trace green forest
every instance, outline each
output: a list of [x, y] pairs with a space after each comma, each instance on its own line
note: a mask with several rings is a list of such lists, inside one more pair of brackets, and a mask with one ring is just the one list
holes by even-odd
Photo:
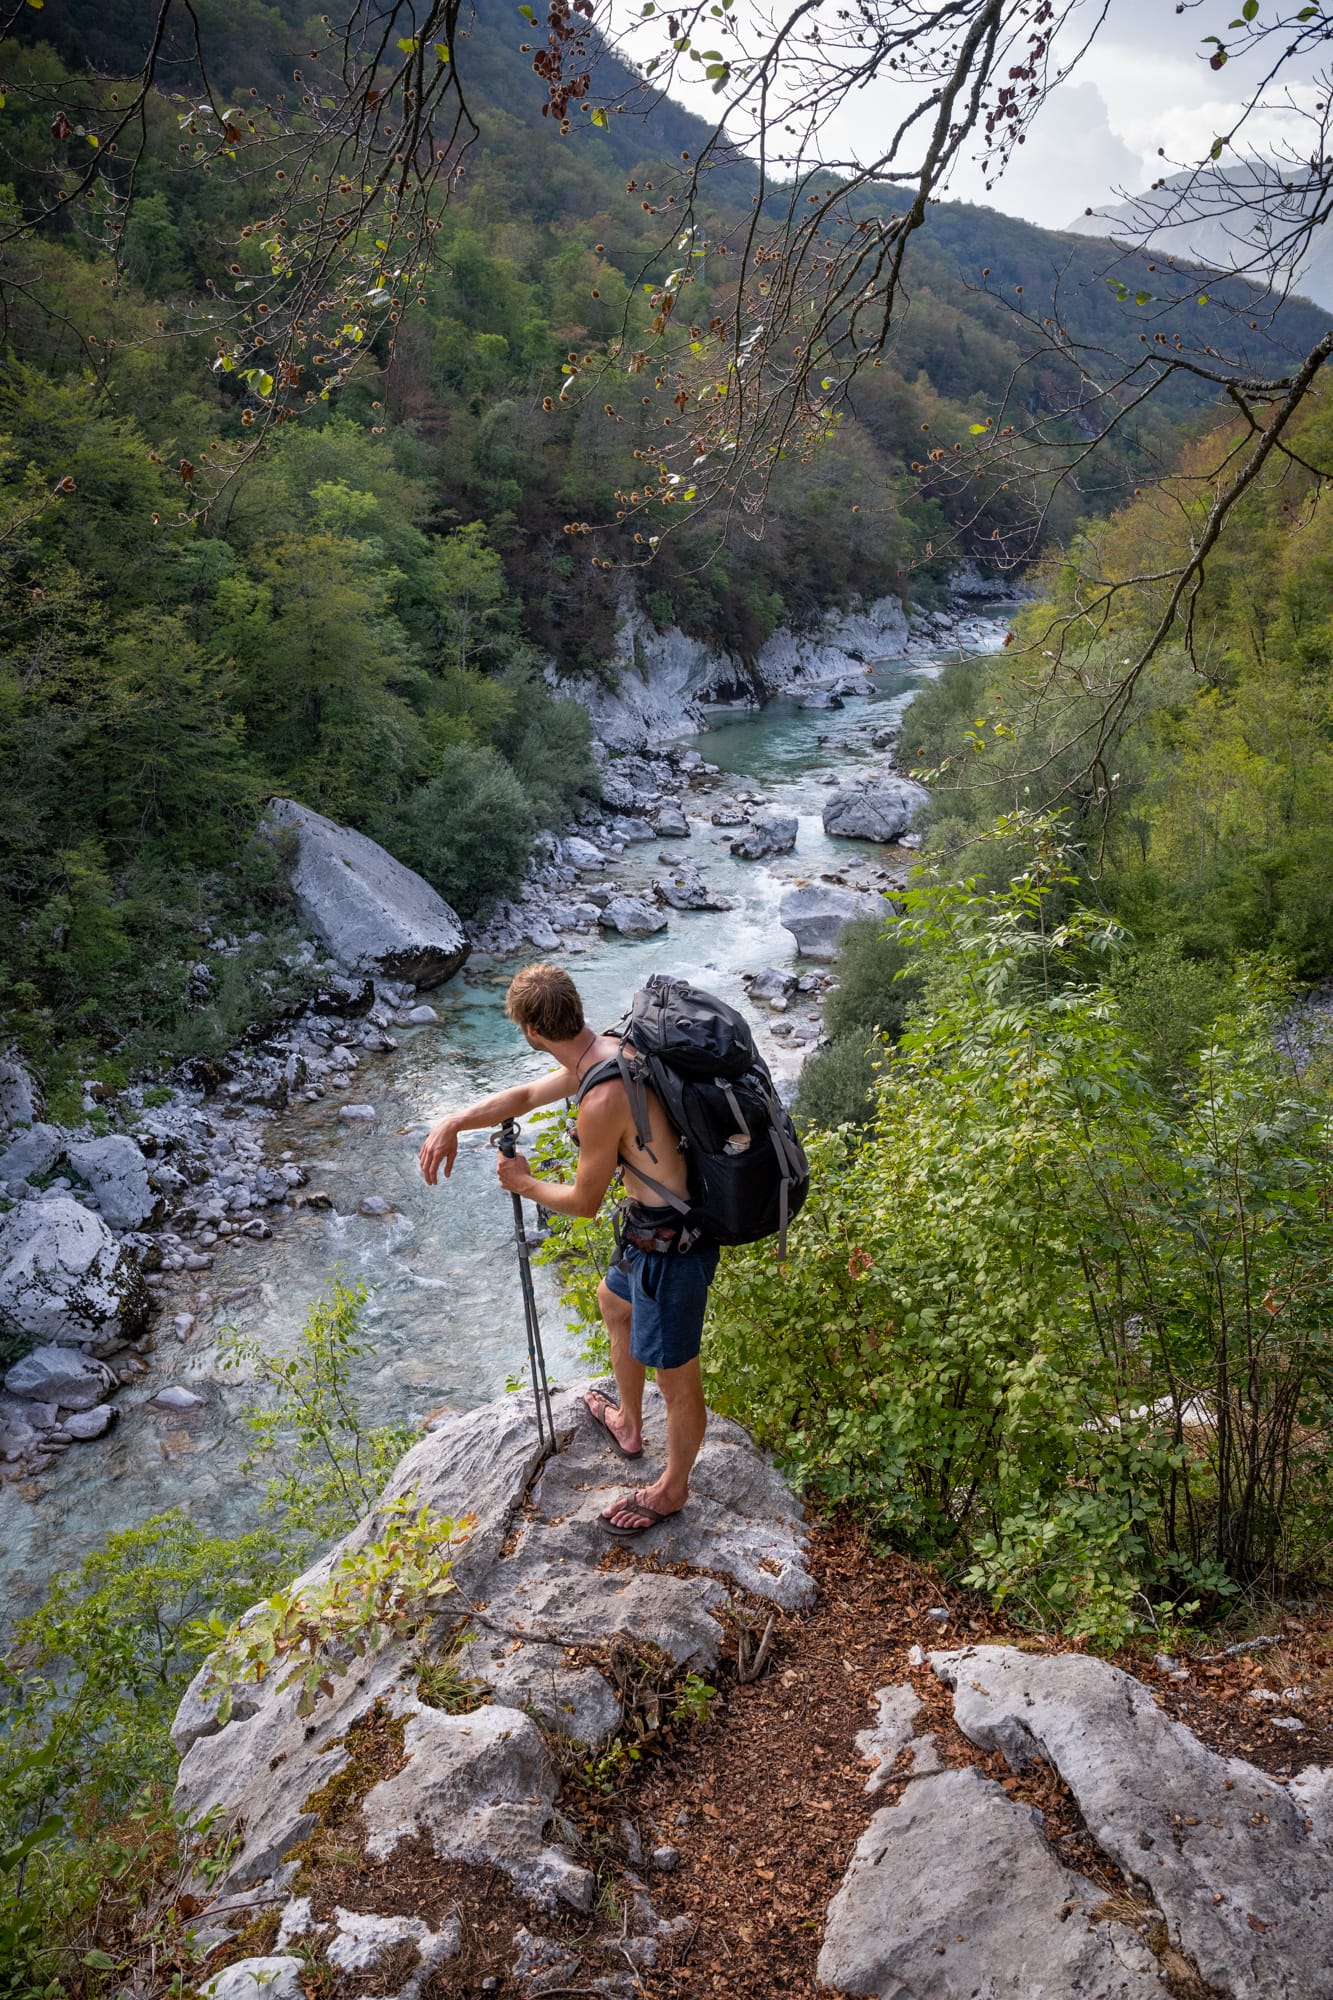
[[[912, 468], [925, 430], [940, 457], [1016, 382], [1031, 411], [1062, 409], [1071, 367], [1048, 355], [1025, 371], [1029, 330], [977, 277], [1033, 289], [1053, 257], [1072, 258], [1084, 281], [1068, 286], [1076, 328], [1108, 341], [1136, 339], [1088, 244], [965, 206], [940, 208], [913, 252], [913, 299], [881, 367], [860, 378], [851, 411], [822, 450], [778, 464], [762, 521], [705, 508], [662, 539], [652, 563], [596, 564], [571, 524], [614, 524], [617, 494], [640, 479], [634, 454], [660, 417], [622, 373], [593, 399], [560, 403], [561, 367], [648, 314], [643, 274], [662, 270], [661, 224], [635, 194], [654, 161], [705, 129], [674, 107], [561, 136], [536, 116], [535, 82], [501, 8], [477, 17], [468, 58], [484, 117], [463, 183], [442, 211], [433, 268], [408, 323], [383, 332], [345, 386], [228, 473], [264, 405], [255, 385], [218, 370], [190, 317], [200, 295], [245, 285], [247, 189], [179, 162], [177, 115], [154, 96], [122, 239], [66, 211], [11, 244], [0, 417], [5, 465], [3, 747], [10, 772], [0, 853], [0, 1011], [58, 1093], [75, 1070], [114, 1082], [211, 1040], [222, 1044], [290, 1002], [290, 916], [267, 849], [249, 838], [268, 795], [287, 793], [377, 838], [473, 918], [519, 884], [535, 832], [598, 791], [584, 716], [558, 693], [560, 673], [607, 674], [626, 592], [663, 627], [673, 622], [748, 661], [781, 622], [800, 626], [854, 595], [937, 602], [953, 558], [983, 554], [1017, 517], [1017, 494], [929, 491]], [[125, 62], [138, 18], [67, 3], [24, 18], [25, 42], [0, 48], [8, 90], [0, 141], [10, 217], [36, 214], [77, 166], [78, 133], [52, 139], [48, 104], [79, 86], [69, 61]], [[1049, 530], [1065, 534], [1149, 473], [1208, 386], [1180, 375], [1078, 475], [1049, 482]], [[295, 11], [225, 9], [209, 19], [211, 57], [226, 88], [275, 99], [302, 33]], [[201, 924], [251, 939], [209, 1024], [183, 1007], [183, 984]], [[749, 199], [743, 169], [718, 177], [719, 227]], [[1316, 316], [1299, 301], [1287, 308], [1278, 342], [1304, 340]]]

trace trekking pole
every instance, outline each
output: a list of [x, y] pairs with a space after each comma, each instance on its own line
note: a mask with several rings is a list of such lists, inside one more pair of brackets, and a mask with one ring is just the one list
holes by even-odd
[[[538, 1434], [543, 1458], [553, 1453], [557, 1447], [526, 1234], [521, 1199], [515, 1192], [512, 1197], [521, 1289], [523, 1300], [529, 1362], [531, 1367]], [[490, 1142], [506, 1157], [511, 1159], [517, 1151], [520, 1128], [514, 1119], [506, 1119]]]

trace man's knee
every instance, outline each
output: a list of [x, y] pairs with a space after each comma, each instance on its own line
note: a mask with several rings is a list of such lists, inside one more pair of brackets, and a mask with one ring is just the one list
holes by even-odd
[[630, 1303], [614, 1292], [603, 1279], [599, 1284], [597, 1292], [597, 1302], [605, 1323], [628, 1323], [632, 1310]]
[[701, 1363], [696, 1357], [681, 1365], [670, 1369], [659, 1367], [656, 1372], [658, 1387], [668, 1405], [677, 1404], [692, 1406], [703, 1404]]

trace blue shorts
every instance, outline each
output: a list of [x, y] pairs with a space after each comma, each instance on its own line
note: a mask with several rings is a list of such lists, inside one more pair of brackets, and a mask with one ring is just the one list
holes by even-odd
[[619, 1298], [630, 1303], [632, 1309], [630, 1347], [632, 1357], [646, 1368], [671, 1369], [684, 1365], [699, 1355], [709, 1286], [716, 1272], [720, 1254], [716, 1245], [704, 1245], [683, 1255], [675, 1253], [653, 1254], [626, 1244], [606, 1274], [607, 1287]]

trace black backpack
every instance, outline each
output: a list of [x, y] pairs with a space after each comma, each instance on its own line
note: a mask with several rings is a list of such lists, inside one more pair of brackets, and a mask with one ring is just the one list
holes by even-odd
[[689, 1201], [661, 1186], [633, 1162], [632, 1171], [683, 1218], [677, 1246], [685, 1251], [702, 1237], [722, 1245], [740, 1245], [778, 1234], [780, 1257], [786, 1257], [786, 1227], [802, 1206], [809, 1187], [809, 1167], [802, 1147], [744, 1017], [729, 1005], [679, 979], [656, 973], [634, 996], [629, 1014], [609, 1032], [621, 1037], [621, 1055], [595, 1064], [581, 1081], [577, 1102], [594, 1086], [619, 1076], [629, 1097], [639, 1146], [652, 1155], [645, 1086], [654, 1090], [679, 1138], [688, 1173]]

